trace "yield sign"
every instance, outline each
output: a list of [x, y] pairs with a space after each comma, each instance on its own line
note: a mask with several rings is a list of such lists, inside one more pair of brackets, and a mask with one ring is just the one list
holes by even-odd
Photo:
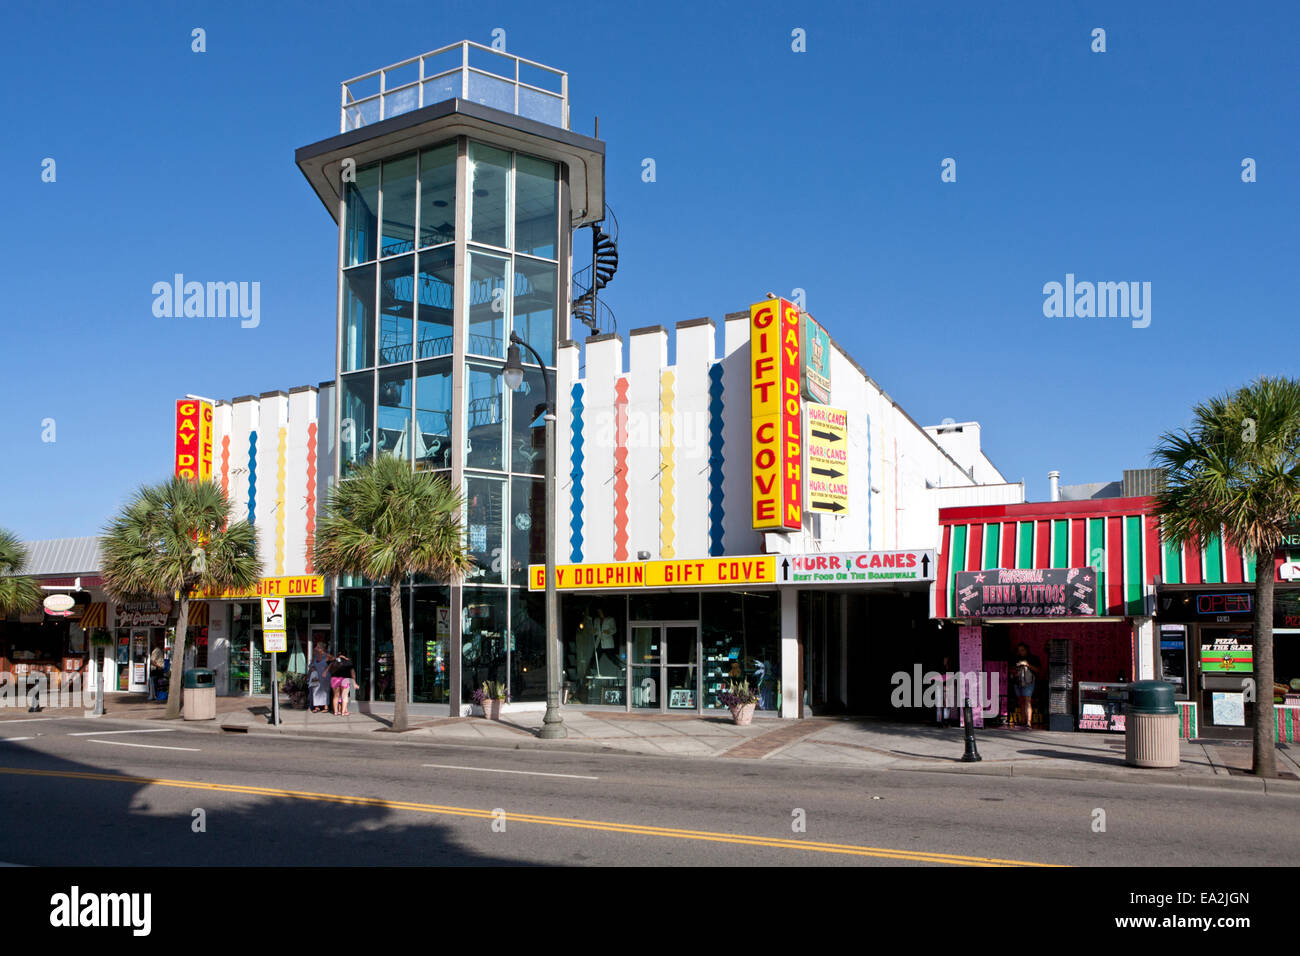
[[281, 631], [285, 630], [284, 598], [276, 597], [272, 598], [264, 597], [261, 602], [262, 606], [262, 622], [263, 630]]

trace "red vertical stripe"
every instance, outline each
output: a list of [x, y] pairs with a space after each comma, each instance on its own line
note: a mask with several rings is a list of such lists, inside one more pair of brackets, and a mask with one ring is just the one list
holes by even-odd
[[1242, 554], [1238, 548], [1230, 546], [1225, 539], [1223, 544], [1225, 571], [1224, 583], [1243, 583], [1243, 575]]
[[952, 530], [950, 526], [941, 526], [940, 552], [937, 556], [936, 566], [935, 595], [935, 618], [944, 618], [948, 616], [946, 600], [950, 561], [951, 536]]
[[1107, 539], [1106, 544], [1107, 565], [1106, 588], [1106, 601], [1107, 609], [1115, 608], [1121, 615], [1124, 610], [1124, 563], [1123, 518], [1118, 516], [1106, 518]]
[[1013, 521], [1003, 522], [1001, 530], [1001, 556], [1000, 567], [1008, 569], [1016, 568], [1017, 522]]
[[1158, 519], [1152, 515], [1144, 516], [1146, 565], [1143, 585], [1150, 585], [1157, 576], [1161, 576], [1162, 559]]
[[1051, 543], [1052, 523], [1049, 519], [1036, 522], [1035, 532], [1034, 555], [1034, 568], [1051, 568]]
[[1194, 537], [1184, 544], [1183, 550], [1184, 564], [1184, 583], [1191, 584], [1202, 584], [1200, 540]]
[[1073, 519], [1070, 523], [1070, 532], [1071, 538], [1069, 554], [1070, 558], [1069, 563], [1071, 567], [1078, 568], [1087, 566], [1089, 563], [1087, 551], [1087, 519]]
[[983, 539], [984, 525], [980, 523], [972, 523], [969, 527], [967, 552], [968, 556], [966, 564], [966, 570], [984, 570], [983, 549]]

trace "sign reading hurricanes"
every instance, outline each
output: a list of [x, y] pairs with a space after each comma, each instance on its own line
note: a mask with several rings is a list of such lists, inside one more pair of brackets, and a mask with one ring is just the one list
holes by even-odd
[[848, 513], [849, 492], [847, 422], [846, 410], [810, 403], [806, 406], [807, 436], [806, 501], [809, 512], [844, 515]]
[[802, 474], [803, 442], [801, 415], [802, 368], [800, 334], [800, 310], [786, 299], [770, 299], [751, 306], [750, 344], [751, 348], [751, 486], [754, 530], [780, 529], [799, 530], [802, 526], [803, 505]]

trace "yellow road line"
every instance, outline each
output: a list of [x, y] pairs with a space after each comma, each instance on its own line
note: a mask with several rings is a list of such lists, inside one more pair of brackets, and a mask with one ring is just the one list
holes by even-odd
[[[1043, 867], [1057, 865], [1030, 861], [905, 850], [684, 829], [548, 816], [507, 811], [504, 815], [507, 821], [570, 828], [771, 848], [871, 857], [924, 863], [994, 867], [1011, 866]], [[491, 820], [499, 818], [493, 811], [386, 799], [252, 786], [124, 775], [10, 768], [0, 767], [0, 774], [128, 783], [249, 795], [277, 797]]]

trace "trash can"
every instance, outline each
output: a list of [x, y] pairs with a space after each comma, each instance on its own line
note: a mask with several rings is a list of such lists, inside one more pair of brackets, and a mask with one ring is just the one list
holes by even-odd
[[182, 715], [185, 720], [208, 720], [215, 719], [215, 671], [204, 668], [192, 668], [184, 671], [182, 706]]
[[1126, 762], [1133, 766], [1151, 768], [1176, 768], [1180, 763], [1179, 719], [1175, 703], [1173, 685], [1165, 681], [1146, 680], [1133, 682], [1129, 687], [1129, 702], [1125, 723], [1125, 740]]

